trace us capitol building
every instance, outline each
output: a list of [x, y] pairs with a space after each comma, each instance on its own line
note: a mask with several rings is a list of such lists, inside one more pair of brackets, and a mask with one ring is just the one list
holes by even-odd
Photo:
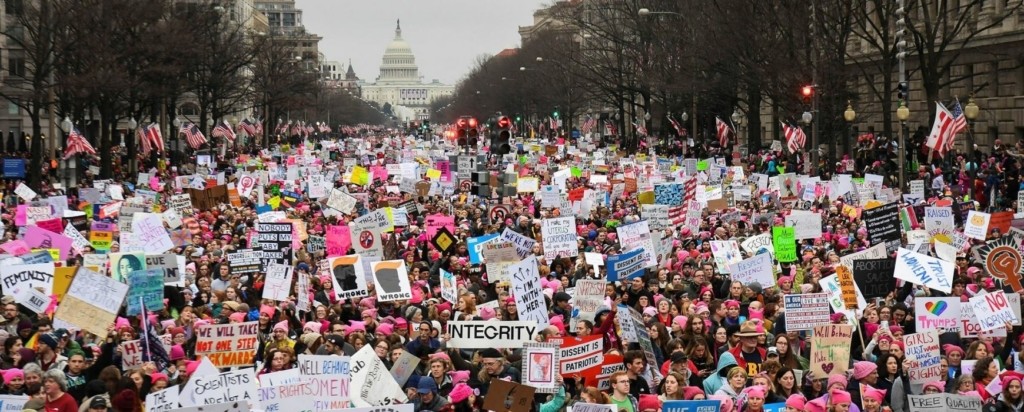
[[454, 91], [454, 86], [442, 84], [436, 79], [429, 83], [423, 83], [416, 64], [414, 55], [409, 45], [402, 37], [402, 32], [399, 21], [396, 26], [395, 37], [385, 50], [380, 68], [380, 73], [374, 84], [367, 84], [362, 86], [362, 97], [366, 100], [375, 102], [383, 107], [385, 103], [389, 103], [393, 108], [393, 113], [402, 121], [426, 119], [430, 118], [429, 107], [432, 101], [438, 98], [452, 95]]

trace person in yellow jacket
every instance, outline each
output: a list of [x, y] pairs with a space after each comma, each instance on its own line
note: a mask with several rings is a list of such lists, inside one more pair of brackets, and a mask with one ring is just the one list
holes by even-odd
[[272, 340], [266, 344], [265, 351], [265, 355], [264, 359], [269, 360], [270, 351], [274, 348], [280, 349], [287, 348], [294, 350], [295, 341], [288, 337], [288, 322], [285, 320], [274, 325], [272, 331]]

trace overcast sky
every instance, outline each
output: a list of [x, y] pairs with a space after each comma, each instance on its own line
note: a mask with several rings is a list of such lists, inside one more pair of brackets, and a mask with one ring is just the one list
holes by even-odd
[[423, 81], [428, 82], [435, 78], [445, 83], [454, 84], [466, 74], [480, 54], [494, 55], [506, 48], [518, 47], [520, 42], [518, 27], [532, 24], [533, 12], [552, 0], [297, 0], [296, 6], [303, 11], [303, 22], [307, 30], [323, 37], [318, 47], [328, 61], [337, 61], [346, 66], [351, 58], [357, 76], [371, 83], [376, 79], [385, 49], [394, 37], [395, 21], [400, 18], [403, 37], [413, 50]]

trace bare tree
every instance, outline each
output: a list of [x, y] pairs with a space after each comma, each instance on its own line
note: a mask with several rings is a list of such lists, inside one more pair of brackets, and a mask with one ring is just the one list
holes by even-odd
[[274, 33], [257, 37], [254, 47], [255, 55], [252, 67], [252, 78], [254, 89], [259, 92], [254, 98], [262, 104], [266, 131], [265, 138], [269, 137], [277, 119], [285, 118], [290, 110], [299, 110], [307, 106], [315, 105], [319, 89], [317, 75], [313, 72], [305, 69], [301, 61], [294, 56], [294, 48], [283, 38]]

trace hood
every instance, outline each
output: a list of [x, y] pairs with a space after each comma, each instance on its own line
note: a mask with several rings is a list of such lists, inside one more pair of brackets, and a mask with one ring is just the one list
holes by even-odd
[[719, 375], [724, 377], [732, 367], [739, 366], [733, 354], [729, 352], [725, 352], [720, 355], [716, 372]]

